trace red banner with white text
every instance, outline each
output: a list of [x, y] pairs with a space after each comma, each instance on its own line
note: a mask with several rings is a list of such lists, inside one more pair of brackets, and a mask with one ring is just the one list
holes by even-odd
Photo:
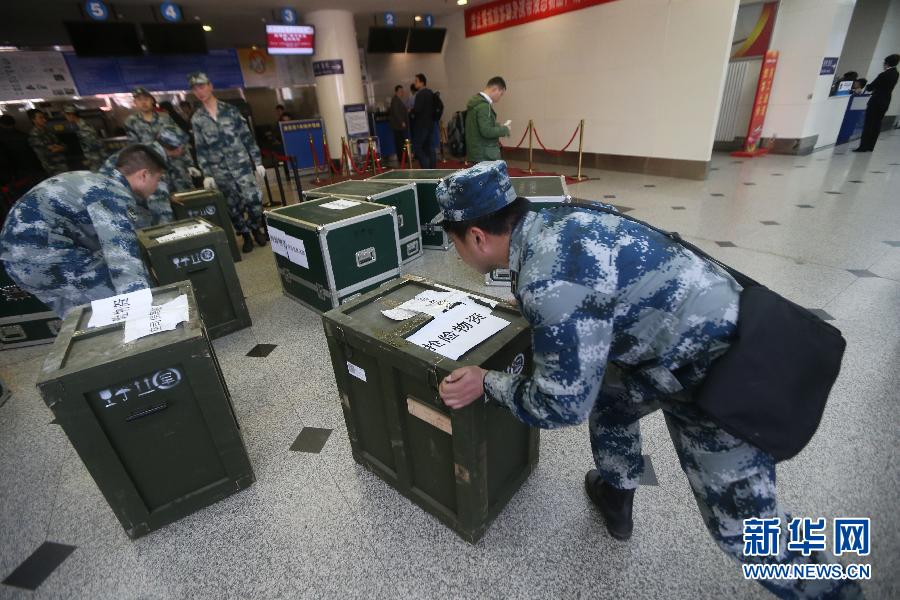
[[754, 153], [759, 151], [759, 145], [763, 128], [776, 67], [779, 56], [779, 52], [775, 50], [768, 50], [765, 54], [761, 69], [755, 98], [744, 149], [744, 153]]
[[466, 38], [503, 29], [577, 10], [611, 2], [616, 0], [498, 0], [489, 3], [465, 9], [465, 24]]

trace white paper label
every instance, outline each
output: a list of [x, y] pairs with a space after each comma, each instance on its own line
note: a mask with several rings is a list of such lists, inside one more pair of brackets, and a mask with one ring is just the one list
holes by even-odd
[[356, 206], [360, 204], [360, 202], [353, 201], [344, 199], [341, 199], [318, 205], [322, 208], [326, 208], [334, 210], [342, 210]]
[[403, 321], [413, 317], [419, 313], [413, 311], [401, 308], [395, 308], [381, 311], [383, 315], [393, 320], [398, 321]]
[[150, 289], [145, 288], [131, 293], [119, 295], [108, 298], [91, 301], [92, 315], [88, 324], [89, 328], [104, 326], [127, 320], [132, 315], [148, 315], [152, 304], [152, 295]]
[[363, 381], [363, 382], [367, 382], [365, 370], [359, 367], [348, 361], [347, 363], [348, 371], [351, 375]]
[[127, 320], [125, 324], [124, 335], [124, 342], [128, 342], [160, 332], [173, 330], [181, 323], [189, 319], [189, 308], [186, 295], [182, 295], [160, 306], [152, 306], [147, 314], [136, 316]]
[[297, 238], [289, 235], [281, 230], [268, 226], [268, 230], [271, 246], [274, 253], [282, 256], [288, 260], [304, 268], [309, 269], [309, 264], [305, 247], [304, 242]]
[[412, 335], [407, 338], [409, 342], [446, 357], [455, 360], [477, 345], [509, 325], [508, 321], [492, 315], [489, 309], [476, 304], [462, 304], [438, 316], [434, 320]]
[[271, 248], [274, 253], [284, 257], [288, 259], [288, 255], [284, 236], [285, 236], [284, 232], [269, 225], [267, 227]]
[[461, 303], [471, 303], [470, 299], [467, 295], [457, 291], [444, 292], [432, 290], [427, 290], [420, 293], [413, 298], [401, 304], [398, 308], [406, 310], [428, 314], [432, 316], [438, 316], [450, 309], [453, 305]]
[[499, 303], [497, 301], [489, 298], [473, 294], [452, 288], [448, 286], [436, 283], [435, 286], [441, 289], [455, 292], [459, 293], [464, 294], [471, 298], [487, 304], [493, 308]]
[[170, 233], [154, 239], [159, 244], [160, 244], [205, 233], [209, 231], [210, 227], [208, 224], [201, 222], [177, 228]]

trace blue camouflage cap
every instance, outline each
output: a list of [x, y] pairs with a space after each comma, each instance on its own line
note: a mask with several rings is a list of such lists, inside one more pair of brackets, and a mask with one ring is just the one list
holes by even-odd
[[518, 197], [509, 179], [506, 162], [500, 160], [481, 162], [468, 169], [459, 171], [441, 180], [436, 188], [436, 196], [445, 221], [469, 221], [496, 212], [513, 202]]
[[195, 72], [190, 74], [188, 78], [189, 84], [192, 88], [195, 85], [209, 84], [211, 82], [206, 73], [202, 72]]
[[162, 127], [157, 135], [157, 139], [161, 144], [170, 148], [176, 148], [182, 146], [185, 141], [179, 130], [176, 130], [170, 127]]

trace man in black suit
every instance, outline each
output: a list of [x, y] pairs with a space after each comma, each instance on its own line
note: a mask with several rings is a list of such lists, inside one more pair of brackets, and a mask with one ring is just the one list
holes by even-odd
[[884, 69], [865, 89], [873, 93], [868, 102], [865, 116], [864, 127], [859, 146], [853, 152], [869, 152], [873, 150], [881, 129], [883, 118], [891, 102], [892, 91], [898, 80], [898, 73], [897, 66], [900, 61], [900, 55], [892, 54], [884, 59]]
[[410, 115], [411, 119], [412, 141], [414, 155], [419, 161], [421, 168], [426, 169], [434, 168], [436, 161], [436, 156], [433, 144], [434, 114], [434, 94], [427, 86], [427, 80], [424, 74], [419, 73], [415, 77], [416, 94], [413, 108]]

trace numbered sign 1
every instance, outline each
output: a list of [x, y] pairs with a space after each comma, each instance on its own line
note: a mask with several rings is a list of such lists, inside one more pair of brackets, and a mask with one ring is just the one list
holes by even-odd
[[182, 15], [180, 7], [176, 4], [169, 2], [165, 2], [160, 5], [160, 12], [163, 19], [169, 22], [180, 22], [182, 19]]
[[429, 14], [427, 14], [423, 16], [423, 23], [425, 28], [432, 28], [434, 25], [434, 19], [433, 15]]
[[384, 15], [384, 22], [386, 27], [395, 27], [397, 23], [397, 18], [395, 13], [391, 12], [385, 12]]
[[106, 21], [109, 17], [109, 9], [103, 1], [99, 0], [87, 0], [84, 5], [85, 11], [89, 18], [96, 21]]
[[293, 25], [297, 23], [298, 19], [296, 11], [294, 9], [286, 7], [281, 9], [281, 13], [280, 14], [282, 23], [288, 25]]

